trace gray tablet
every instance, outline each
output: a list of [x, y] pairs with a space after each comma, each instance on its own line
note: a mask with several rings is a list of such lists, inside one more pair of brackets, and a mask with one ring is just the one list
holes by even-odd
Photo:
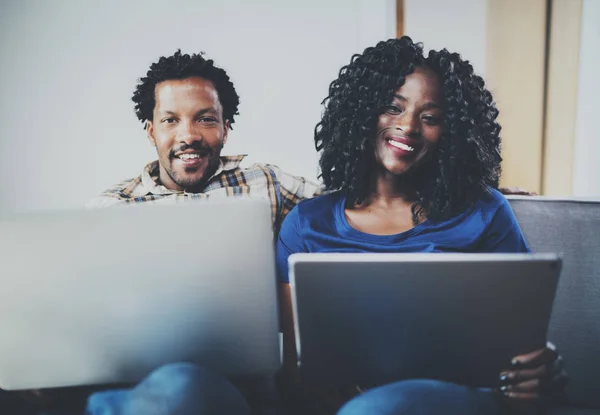
[[497, 387], [500, 371], [510, 368], [511, 357], [545, 347], [547, 330], [561, 267], [560, 257], [550, 254], [406, 254], [324, 253], [320, 254], [294, 254], [289, 259], [296, 336], [301, 374], [312, 382], [348, 382], [365, 387], [411, 378], [439, 379], [477, 387]]

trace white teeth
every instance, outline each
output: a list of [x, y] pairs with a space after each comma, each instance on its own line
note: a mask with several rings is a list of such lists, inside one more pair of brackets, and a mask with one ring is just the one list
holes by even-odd
[[403, 143], [392, 140], [388, 140], [389, 143], [394, 146], [398, 148], [402, 149], [406, 151], [414, 151], [414, 148]]
[[193, 153], [187, 154], [181, 154], [179, 157], [179, 158], [184, 160], [191, 159], [195, 159], [200, 158], [200, 155], [197, 153]]

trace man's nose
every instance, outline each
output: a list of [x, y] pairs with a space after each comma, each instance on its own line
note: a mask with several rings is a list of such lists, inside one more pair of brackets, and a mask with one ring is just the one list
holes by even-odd
[[179, 126], [178, 137], [178, 141], [183, 143], [190, 144], [196, 141], [202, 141], [202, 135], [200, 130], [194, 121], [182, 121]]

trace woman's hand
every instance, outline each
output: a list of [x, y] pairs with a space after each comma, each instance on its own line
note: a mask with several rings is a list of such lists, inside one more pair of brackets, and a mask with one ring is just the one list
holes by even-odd
[[540, 349], [528, 354], [517, 356], [512, 360], [512, 369], [500, 373], [500, 380], [501, 384], [499, 392], [512, 401], [527, 402], [534, 402], [547, 401], [558, 396], [563, 392], [567, 378], [562, 366], [562, 360], [555, 347], [552, 343], [548, 343], [546, 348]]

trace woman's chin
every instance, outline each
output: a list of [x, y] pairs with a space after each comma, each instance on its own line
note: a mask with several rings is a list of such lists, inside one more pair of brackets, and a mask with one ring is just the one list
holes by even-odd
[[384, 171], [390, 175], [396, 177], [401, 177], [406, 175], [412, 171], [413, 167], [412, 162], [411, 164], [407, 164], [403, 163], [402, 165], [399, 165], [395, 163], [394, 165], [388, 165], [384, 166]]

